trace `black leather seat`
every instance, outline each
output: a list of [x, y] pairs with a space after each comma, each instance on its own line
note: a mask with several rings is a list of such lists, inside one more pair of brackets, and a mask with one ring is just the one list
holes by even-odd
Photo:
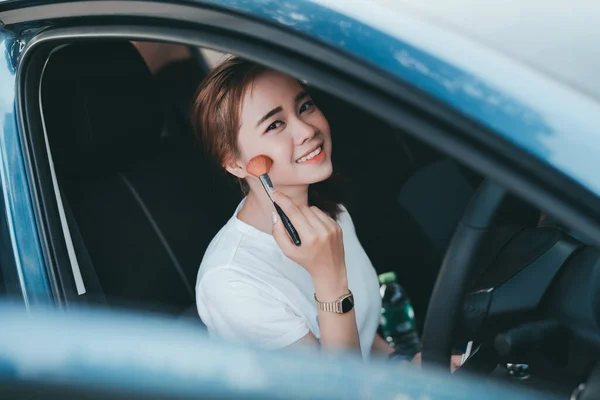
[[[78, 250], [78, 258], [86, 258], [80, 253], [87, 252], [90, 265], [82, 265], [84, 279], [94, 273], [108, 304], [171, 312], [178, 315], [194, 304], [194, 287], [197, 270], [207, 245], [229, 216], [238, 198], [210, 174], [200, 151], [192, 146], [192, 132], [185, 129], [190, 124], [165, 124], [164, 116], [170, 114], [161, 101], [163, 92], [134, 46], [127, 41], [76, 43], [55, 51], [49, 59], [42, 84], [42, 102], [46, 126], [61, 192], [69, 207], [84, 247]], [[172, 131], [174, 125], [185, 131]]]

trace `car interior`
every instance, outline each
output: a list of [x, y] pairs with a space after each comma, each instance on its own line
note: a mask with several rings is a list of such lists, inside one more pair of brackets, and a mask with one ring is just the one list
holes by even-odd
[[[197, 271], [206, 247], [242, 198], [239, 189], [221, 173], [210, 166], [194, 133], [190, 118], [190, 107], [195, 91], [213, 61], [207, 60], [201, 50], [190, 49], [190, 58], [172, 62], [153, 74], [135, 45], [125, 39], [78, 42], [56, 48], [49, 57], [42, 77], [41, 106], [59, 191], [73, 248], [86, 290], [79, 298], [83, 302], [156, 311], [199, 320], [194, 303], [194, 288]], [[311, 95], [330, 122], [334, 147], [333, 159], [335, 171], [348, 178], [352, 195], [348, 206], [361, 242], [378, 273], [394, 271], [411, 298], [420, 330], [444, 253], [460, 219], [482, 178], [464, 166], [404, 133], [393, 125], [307, 83]], [[541, 213], [520, 200], [511, 198], [504, 206], [491, 245], [495, 255], [515, 232], [536, 226]]]

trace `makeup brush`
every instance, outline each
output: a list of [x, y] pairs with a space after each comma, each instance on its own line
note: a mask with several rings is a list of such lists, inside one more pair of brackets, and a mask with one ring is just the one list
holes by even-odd
[[301, 241], [297, 232], [290, 220], [284, 212], [271, 197], [271, 193], [274, 188], [268, 173], [272, 167], [273, 161], [271, 158], [265, 155], [258, 155], [249, 160], [246, 167], [247, 171], [258, 178], [262, 184], [267, 194], [273, 203], [275, 208], [283, 223], [288, 233], [296, 246], [301, 246]]

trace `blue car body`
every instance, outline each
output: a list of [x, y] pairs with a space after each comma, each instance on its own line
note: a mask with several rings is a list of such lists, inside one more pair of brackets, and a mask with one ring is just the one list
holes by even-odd
[[390, 366], [378, 361], [367, 365], [355, 357], [323, 357], [310, 351], [282, 353], [268, 352], [211, 340], [194, 324], [154, 318], [150, 316], [112, 313], [88, 310], [73, 311], [67, 315], [51, 310], [37, 310], [27, 315], [17, 308], [2, 306], [0, 311], [7, 328], [0, 331], [0, 391], [7, 378], [17, 378], [24, 382], [63, 383], [71, 388], [90, 387], [101, 393], [105, 388], [128, 394], [126, 398], [187, 398], [302, 399], [479, 399], [499, 400], [509, 398], [517, 400], [553, 399], [552, 394], [533, 391], [526, 392], [475, 378], [454, 378], [434, 370], [426, 374], [408, 366]]
[[[395, 79], [419, 90], [488, 129], [489, 134], [508, 141], [595, 195], [600, 197], [600, 177], [598, 173], [600, 148], [600, 107], [597, 81], [582, 86], [581, 81], [541, 68], [524, 59], [487, 43], [478, 37], [439, 21], [440, 14], [406, 5], [401, 2], [349, 2], [340, 1], [216, 0], [197, 0], [196, 4], [243, 14], [280, 26], [345, 53]], [[52, 1], [0, 0], [0, 99], [0, 174], [3, 198], [15, 265], [24, 301], [29, 306], [53, 303], [48, 274], [44, 264], [40, 235], [35, 220], [34, 204], [26, 172], [26, 156], [17, 106], [17, 68], [23, 51], [32, 36], [25, 26], [16, 29], [2, 19], [4, 11], [53, 3]], [[581, 50], [581, 61], [600, 67]], [[598, 35], [598, 28], [585, 25], [574, 29], [592, 29], [591, 36]], [[583, 9], [576, 13], [586, 14], [587, 10]], [[35, 29], [45, 27], [38, 23]]]
[[[527, 64], [525, 60], [510, 56], [479, 40], [428, 18], [399, 2], [383, 2], [378, 11], [370, 11], [378, 2], [358, 2], [348, 5], [341, 1], [324, 2], [300, 1], [291, 2], [230, 0], [208, 2], [230, 8], [289, 27], [371, 64], [396, 77], [417, 87], [489, 128], [493, 133], [501, 135], [591, 190], [600, 196], [600, 178], [593, 168], [600, 150], [600, 121], [595, 117], [600, 111], [598, 100], [600, 93], [598, 76], [584, 76], [596, 82], [582, 82], [585, 87], [569, 85], [562, 76], [554, 76], [544, 70]], [[566, 54], [563, 46], [551, 50], [566, 57], [576, 57], [577, 63], [590, 63], [589, 70], [597, 69], [599, 60], [581, 51]], [[598, 37], [598, 28], [590, 23], [582, 26], [570, 25], [578, 34], [573, 40], [587, 36]], [[597, 6], [592, 5], [576, 11], [577, 16], [590, 12], [598, 12]], [[566, 46], [578, 48], [581, 44], [567, 42]], [[473, 18], [485, 19], [484, 15], [473, 14]], [[451, 5], [460, 11], [461, 2]], [[521, 6], [513, 6], [515, 12], [519, 12]], [[334, 5], [334, 9], [318, 3]], [[490, 18], [489, 23], [498, 24]]]

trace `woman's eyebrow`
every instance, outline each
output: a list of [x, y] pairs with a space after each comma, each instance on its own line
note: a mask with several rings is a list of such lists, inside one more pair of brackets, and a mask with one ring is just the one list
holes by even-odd
[[307, 97], [309, 97], [309, 95], [306, 91], [302, 91], [296, 95], [294, 100], [295, 104], [299, 103], [302, 100]]
[[[284, 109], [280, 106], [278, 106], [267, 113], [257, 122], [256, 127], [257, 127], [261, 124], [266, 120], [276, 114], [282, 111]], [[294, 103], [296, 104], [300, 102], [302, 100], [307, 97], [309, 97], [309, 95], [306, 91], [302, 91], [296, 95], [294, 99]]]
[[266, 120], [276, 114], [282, 111], [284, 109], [280, 106], [278, 106], [270, 111], [261, 118], [256, 125], [257, 128], [260, 124], [261, 124]]

